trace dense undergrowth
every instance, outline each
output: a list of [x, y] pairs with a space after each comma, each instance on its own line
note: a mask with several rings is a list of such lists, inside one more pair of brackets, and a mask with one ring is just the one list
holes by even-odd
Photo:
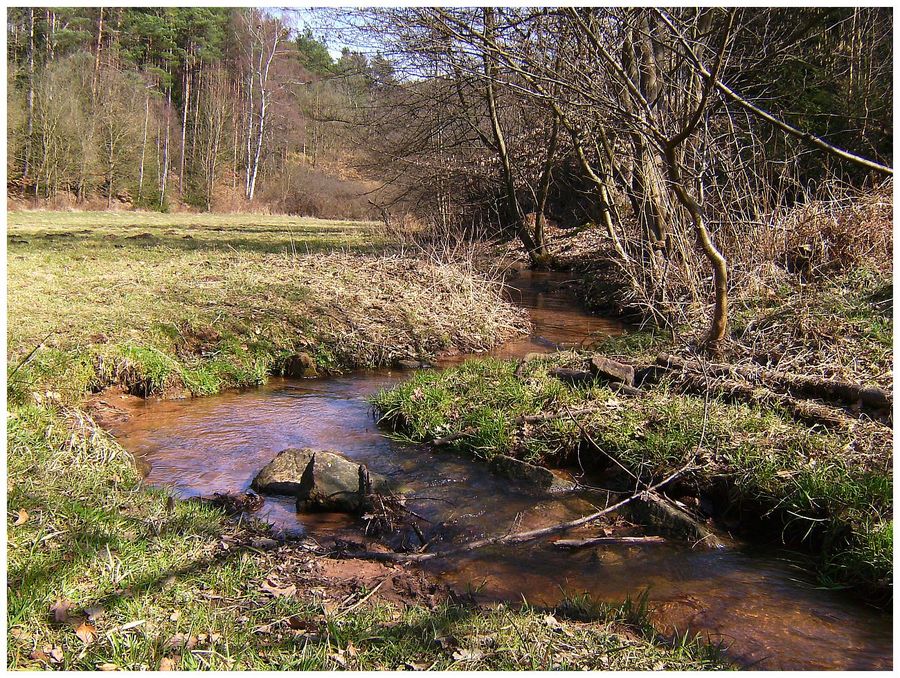
[[[209, 394], [228, 387], [259, 384], [298, 351], [309, 352], [320, 371], [427, 358], [442, 349], [479, 350], [524, 327], [521, 313], [501, 302], [496, 285], [459, 264], [448, 266], [370, 252], [377, 240], [364, 225], [252, 216], [141, 215], [139, 225], [134, 215], [29, 213], [10, 216], [7, 454], [8, 488], [8, 664], [11, 668], [102, 669], [323, 669], [716, 668], [729, 665], [713, 647], [687, 638], [667, 640], [655, 636], [642, 607], [569, 604], [557, 612], [510, 606], [488, 608], [445, 602], [436, 606], [382, 603], [365, 588], [346, 593], [324, 579], [290, 591], [271, 587], [269, 575], [286, 560], [266, 550], [265, 526], [232, 523], [221, 510], [200, 502], [173, 502], [166, 492], [145, 487], [131, 457], [80, 409], [87, 394], [113, 384], [140, 395]], [[324, 560], [299, 549], [298, 573]]]
[[[860, 421], [847, 432], [812, 431], [776, 408], [753, 407], [680, 393], [663, 382], [638, 399], [624, 396], [603, 385], [570, 386], [549, 373], [555, 367], [583, 363], [577, 353], [560, 353], [548, 358], [532, 359], [517, 369], [516, 361], [473, 360], [440, 372], [422, 371], [402, 384], [374, 398], [384, 422], [415, 441], [449, 438], [456, 450], [487, 459], [500, 453], [548, 466], [573, 465], [608, 467], [612, 458], [648, 483], [688, 466], [684, 480], [703, 493], [724, 494], [724, 512], [757, 525], [761, 515], [770, 519], [767, 534], [779, 534], [790, 543], [805, 543], [819, 554], [823, 573], [832, 580], [876, 590], [883, 595], [890, 587], [892, 571], [892, 457], [890, 432], [879, 425]], [[523, 423], [523, 416], [556, 413], [556, 417], [537, 423]]]

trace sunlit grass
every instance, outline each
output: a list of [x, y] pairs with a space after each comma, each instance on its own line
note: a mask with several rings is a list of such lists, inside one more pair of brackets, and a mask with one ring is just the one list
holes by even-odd
[[[548, 622], [546, 610], [444, 604], [437, 607], [388, 605], [374, 599], [348, 611], [367, 591], [359, 591], [345, 603], [326, 587], [273, 598], [260, 587], [281, 561], [253, 545], [256, 532], [231, 522], [218, 510], [199, 502], [171, 502], [165, 491], [145, 488], [129, 454], [78, 409], [86, 395], [114, 383], [141, 395], [186, 391], [201, 396], [230, 386], [260, 384], [292, 351], [308, 351], [323, 370], [389, 362], [400, 357], [422, 357], [451, 345], [466, 350], [484, 349], [523, 327], [521, 314], [502, 302], [496, 284], [462, 268], [387, 253], [372, 225], [251, 215], [22, 212], [9, 216], [8, 491], [8, 666], [15, 669], [206, 669], [315, 670], [329, 669], [714, 668], [727, 664], [702, 644], [671, 644], [635, 629], [615, 607], [598, 607], [592, 620]], [[57, 621], [52, 610], [65, 608]]]

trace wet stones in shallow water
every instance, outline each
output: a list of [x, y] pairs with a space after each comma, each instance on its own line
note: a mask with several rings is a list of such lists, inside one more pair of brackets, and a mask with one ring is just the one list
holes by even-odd
[[495, 473], [521, 483], [530, 489], [557, 494], [571, 491], [575, 489], [575, 483], [555, 474], [549, 469], [522, 461], [506, 455], [497, 455], [491, 459], [491, 467]]
[[384, 489], [385, 481], [380, 475], [370, 473], [365, 465], [354, 461], [336, 452], [304, 448], [284, 450], [257, 475], [252, 484], [253, 489], [261, 493], [287, 495], [297, 497], [297, 511], [317, 511], [359, 513], [367, 509], [369, 494]]

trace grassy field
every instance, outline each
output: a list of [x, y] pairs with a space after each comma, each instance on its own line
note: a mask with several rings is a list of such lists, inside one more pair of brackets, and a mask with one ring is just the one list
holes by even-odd
[[173, 502], [164, 491], [145, 488], [130, 456], [86, 415], [80, 407], [89, 392], [112, 384], [145, 394], [210, 393], [222, 388], [259, 383], [297, 351], [309, 352], [320, 370], [390, 363], [403, 358], [426, 359], [442, 348], [483, 349], [524, 327], [521, 314], [501, 301], [497, 286], [464, 266], [419, 261], [388, 250], [372, 225], [248, 215], [237, 216], [26, 212], [8, 215], [8, 664], [11, 668], [112, 669], [621, 668], [714, 668], [728, 665], [713, 648], [690, 640], [658, 638], [637, 602], [614, 608], [576, 600], [556, 611], [467, 605], [381, 598], [376, 577], [351, 587], [317, 572], [341, 562], [310, 552], [304, 544], [278, 545], [259, 527], [231, 523], [220, 510], [199, 502]]
[[178, 215], [26, 212], [9, 214], [8, 273], [9, 358], [13, 362], [28, 355], [38, 344], [44, 346], [17, 382], [48, 381], [77, 396], [86, 389], [122, 382], [151, 393], [184, 390], [200, 396], [230, 386], [257, 384], [291, 355], [301, 351], [311, 354], [320, 369], [388, 365], [402, 359], [428, 359], [443, 349], [482, 350], [523, 328], [522, 314], [500, 300], [499, 287], [463, 265], [441, 265], [390, 252], [372, 224], [247, 215]]

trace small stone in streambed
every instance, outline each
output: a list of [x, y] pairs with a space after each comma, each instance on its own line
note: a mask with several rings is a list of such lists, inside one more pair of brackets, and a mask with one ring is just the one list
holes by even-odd
[[405, 369], [420, 369], [428, 366], [426, 364], [417, 360], [405, 359], [401, 359], [396, 361], [396, 366]]
[[300, 352], [287, 358], [284, 363], [282, 370], [284, 376], [295, 378], [304, 378], [317, 376], [315, 361], [307, 352]]
[[253, 489], [262, 493], [287, 495], [297, 497], [297, 511], [324, 511], [354, 513], [362, 512], [367, 509], [369, 495], [384, 488], [386, 484], [385, 478], [368, 471], [366, 466], [333, 451], [304, 448], [283, 450], [257, 475], [252, 484]]
[[573, 482], [555, 474], [549, 469], [522, 461], [506, 455], [497, 455], [491, 459], [491, 466], [496, 474], [521, 482], [534, 489], [555, 494], [573, 491], [577, 485]]

